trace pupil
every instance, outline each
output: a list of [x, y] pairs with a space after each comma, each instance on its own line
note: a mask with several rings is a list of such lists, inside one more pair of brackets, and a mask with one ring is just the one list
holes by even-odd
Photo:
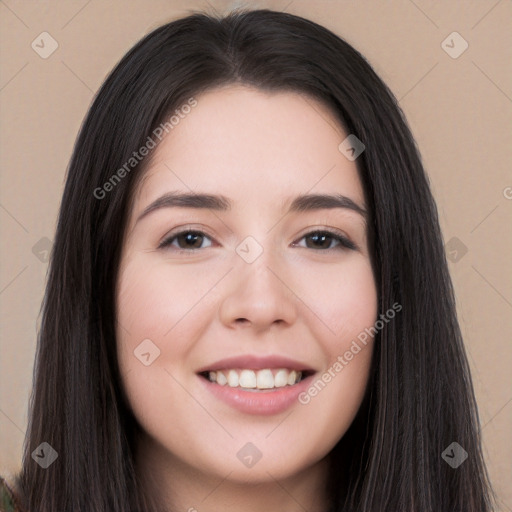
[[[186, 244], [187, 245], [190, 247], [197, 247], [197, 243], [195, 244], [193, 243], [198, 241], [196, 240], [201, 238], [201, 236], [200, 235], [193, 233], [188, 233], [183, 236], [185, 236]], [[199, 243], [199, 247], [201, 244], [202, 243]]]
[[[330, 237], [328, 236], [330, 235], [322, 234], [314, 234], [316, 235], [311, 235], [311, 238], [318, 247], [317, 241], [318, 243], [319, 239], [323, 239], [320, 241], [323, 242], [327, 241], [325, 240]], [[328, 242], [327, 246], [331, 245]], [[324, 246], [325, 246], [325, 244], [324, 242]]]

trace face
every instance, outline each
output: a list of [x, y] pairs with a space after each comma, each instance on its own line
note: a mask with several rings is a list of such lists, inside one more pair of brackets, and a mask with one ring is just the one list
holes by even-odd
[[[310, 469], [323, 460], [350, 426], [361, 403], [369, 375], [373, 339], [361, 343], [361, 333], [377, 319], [377, 295], [368, 249], [364, 195], [355, 164], [337, 148], [347, 135], [324, 104], [293, 92], [268, 93], [240, 86], [228, 86], [196, 96], [197, 105], [179, 121], [157, 148], [135, 195], [124, 240], [117, 289], [117, 348], [124, 388], [134, 414], [143, 429], [147, 453], [153, 453], [168, 470], [179, 468], [242, 482], [286, 478]], [[298, 196], [327, 195], [332, 199], [307, 200]], [[177, 197], [191, 193], [208, 195], [191, 199]]]

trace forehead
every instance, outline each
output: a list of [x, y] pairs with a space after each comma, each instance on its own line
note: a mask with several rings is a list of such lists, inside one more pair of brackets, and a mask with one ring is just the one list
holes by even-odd
[[364, 203], [362, 190], [355, 162], [349, 161], [337, 148], [347, 135], [329, 108], [314, 98], [294, 92], [267, 92], [239, 85], [231, 85], [206, 92], [196, 97], [197, 105], [184, 115], [157, 147], [138, 187], [133, 213], [140, 212], [147, 203], [169, 190], [221, 193], [237, 203], [246, 204], [256, 201], [270, 206], [283, 203], [281, 198], [306, 193], [342, 193], [360, 204]]

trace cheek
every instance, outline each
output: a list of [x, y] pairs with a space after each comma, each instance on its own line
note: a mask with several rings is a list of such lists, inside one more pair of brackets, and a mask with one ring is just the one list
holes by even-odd
[[326, 454], [349, 428], [362, 402], [369, 378], [373, 349], [373, 334], [378, 312], [378, 297], [370, 261], [358, 255], [354, 255], [338, 265], [316, 264], [309, 262], [296, 262], [293, 271], [288, 277], [288, 282], [292, 283], [293, 290], [300, 299], [303, 318], [307, 318], [306, 324], [325, 356], [325, 365], [313, 379], [309, 387], [299, 398], [303, 412], [308, 418], [315, 418], [322, 434], [312, 448]]
[[322, 419], [324, 427], [324, 436], [325, 447], [331, 446], [346, 432], [353, 420], [360, 406], [368, 382], [373, 351], [373, 340], [371, 328], [375, 325], [378, 311], [377, 291], [370, 261], [358, 256], [350, 259], [336, 269], [333, 265], [318, 266], [304, 265], [300, 270], [301, 298], [317, 316], [315, 336], [327, 357], [325, 366], [320, 373], [315, 376], [310, 386], [299, 398], [300, 403], [308, 410], [308, 416]]
[[316, 323], [319, 330], [316, 334], [323, 333], [322, 338], [326, 344], [326, 348], [329, 353], [349, 338], [356, 336], [365, 328], [372, 325], [376, 321], [378, 307], [377, 294], [373, 273], [370, 262], [365, 258], [354, 254], [350, 259], [338, 265], [316, 264], [305, 262], [297, 265], [293, 273], [301, 278], [295, 280], [295, 290], [300, 299], [309, 309], [317, 319]]
[[[141, 257], [135, 256], [125, 264], [119, 278], [119, 284], [117, 300], [117, 326], [116, 330], [118, 359], [126, 393], [133, 408], [137, 411], [137, 415], [150, 417], [152, 408], [162, 399], [166, 398], [168, 374], [163, 371], [168, 359], [179, 360], [187, 356], [187, 336], [175, 334], [182, 326], [179, 321], [185, 314], [184, 308], [188, 302], [186, 288], [182, 288], [177, 280], [172, 281], [161, 266]], [[175, 289], [180, 287], [180, 294]]]
[[[171, 263], [164, 259], [155, 262], [142, 253], [131, 256], [125, 261], [120, 272], [116, 306], [117, 314], [116, 339], [118, 360], [125, 390], [134, 409], [149, 422], [162, 420], [163, 412], [159, 408], [163, 403], [180, 405], [176, 397], [182, 397], [183, 391], [178, 382], [184, 382], [184, 374], [194, 348], [193, 340], [201, 339], [206, 325], [202, 320], [213, 298], [209, 292], [225, 271], [222, 262], [211, 265], [203, 271]], [[186, 395], [182, 401], [188, 402]], [[177, 376], [177, 381], [170, 375]]]
[[212, 266], [205, 272], [201, 272], [170, 263], [163, 260], [154, 262], [142, 255], [133, 258], [125, 264], [119, 278], [119, 286], [117, 299], [118, 341], [118, 349], [123, 357], [132, 352], [143, 340], [148, 338], [159, 343], [161, 349], [179, 354], [187, 349], [187, 339], [195, 338], [190, 329], [200, 328], [200, 324], [187, 322], [187, 317], [194, 314], [194, 309], [199, 302], [202, 306], [209, 301], [208, 292], [215, 284], [222, 269]]
[[133, 256], [124, 262], [119, 278], [117, 297], [117, 324], [116, 331], [118, 359], [124, 388], [132, 409], [146, 431], [159, 431], [172, 420], [172, 411], [165, 404], [179, 404], [180, 387], [170, 376], [175, 374], [173, 364], [180, 365], [182, 361], [186, 361], [190, 350], [190, 340], [198, 336], [196, 330], [197, 324], [186, 321], [188, 313], [199, 298], [198, 286], [187, 286], [187, 278], [180, 269], [162, 261], [155, 262], [142, 253]]

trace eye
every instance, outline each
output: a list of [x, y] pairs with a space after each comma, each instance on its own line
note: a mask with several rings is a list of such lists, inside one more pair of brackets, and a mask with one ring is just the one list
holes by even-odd
[[[357, 250], [357, 247], [354, 243], [341, 233], [327, 230], [318, 230], [316, 231], [312, 231], [303, 236], [301, 240], [305, 239], [312, 241], [309, 245], [306, 241], [306, 248], [325, 250], [337, 249], [340, 250], [346, 249], [353, 250]], [[336, 242], [334, 246], [332, 246], [332, 242]]]
[[[205, 239], [211, 240], [206, 234], [200, 231], [190, 230], [186, 230], [171, 235], [161, 242], [158, 247], [159, 249], [175, 245], [174, 242], [177, 242], [177, 251], [185, 251], [203, 248], [202, 244]], [[207, 247], [212, 245], [211, 243]]]
[[[341, 250], [346, 249], [353, 250], [357, 250], [357, 246], [354, 243], [341, 233], [327, 230], [318, 230], [309, 232], [300, 239], [310, 240], [311, 244], [306, 242], [305, 248], [320, 250]], [[210, 237], [201, 231], [195, 230], [186, 230], [172, 234], [161, 242], [158, 247], [159, 249], [174, 246], [178, 252], [185, 252], [212, 246]], [[205, 240], [210, 240], [210, 244], [206, 246], [202, 246]]]

